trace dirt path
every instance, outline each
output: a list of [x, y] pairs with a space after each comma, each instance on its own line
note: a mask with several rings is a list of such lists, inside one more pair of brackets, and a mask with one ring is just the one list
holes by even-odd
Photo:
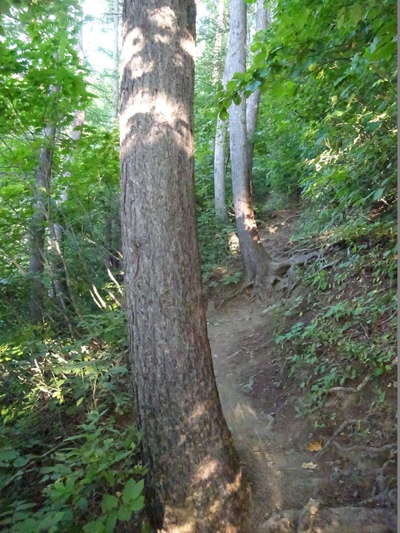
[[[260, 303], [250, 299], [249, 295], [242, 295], [218, 310], [210, 309], [208, 317], [209, 336], [211, 344], [218, 386], [225, 415], [242, 461], [251, 483], [253, 495], [253, 509], [251, 514], [255, 525], [260, 524], [274, 511], [290, 508], [302, 508], [313, 494], [320, 480], [319, 472], [305, 466], [312, 461], [312, 454], [294, 442], [295, 434], [304, 433], [304, 424], [296, 418], [288, 418], [279, 390], [281, 365], [274, 358], [274, 349], [272, 341], [272, 325], [269, 319], [268, 308], [274, 301]], [[294, 213], [288, 213], [266, 229], [266, 238], [271, 242], [275, 257], [283, 258], [291, 230], [286, 218], [294, 218]]]
[[[242, 294], [217, 310], [211, 300], [208, 315], [208, 328], [218, 386], [225, 416], [233, 436], [235, 444], [252, 488], [252, 500], [250, 533], [283, 532], [313, 532], [314, 528], [305, 515], [312, 517], [314, 500], [324, 501], [323, 494], [331, 494], [340, 488], [324, 462], [317, 462], [315, 452], [308, 449], [312, 438], [313, 431], [308, 420], [296, 416], [294, 405], [295, 395], [283, 387], [283, 362], [278, 355], [273, 342], [273, 326], [270, 308], [282, 294], [277, 290], [268, 301], [260, 303], [248, 294]], [[319, 524], [315, 530], [324, 533], [386, 533], [395, 531], [393, 524], [386, 526], [386, 519], [382, 511], [357, 507], [339, 507], [317, 511]], [[283, 260], [290, 252], [288, 243], [296, 213], [287, 211], [279, 215], [263, 233], [265, 243], [275, 260]], [[295, 518], [277, 527], [266, 526], [265, 522], [273, 513], [293, 509], [298, 511]]]
[[[305, 468], [304, 465], [313, 461], [310, 452], [299, 450], [293, 440], [295, 433], [302, 429], [298, 420], [282, 418], [276, 411], [280, 409], [277, 378], [279, 373], [270, 344], [264, 347], [264, 354], [270, 359], [265, 361], [262, 370], [256, 353], [252, 352], [252, 345], [266, 342], [269, 327], [267, 314], [263, 314], [263, 307], [247, 301], [245, 296], [231, 304], [229, 308], [219, 312], [211, 312], [209, 318], [209, 333], [213, 354], [217, 380], [226, 419], [234, 437], [237, 448], [253, 488], [253, 509], [251, 514], [255, 524], [261, 524], [273, 511], [291, 508], [302, 508], [313, 494], [319, 481], [319, 474], [314, 470]], [[270, 397], [264, 405], [253, 396], [261, 387], [263, 397]]]

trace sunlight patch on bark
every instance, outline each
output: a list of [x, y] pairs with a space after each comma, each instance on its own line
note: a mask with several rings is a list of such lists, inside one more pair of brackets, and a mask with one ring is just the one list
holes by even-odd
[[148, 18], [154, 25], [163, 30], [168, 30], [175, 31], [177, 26], [177, 19], [176, 15], [174, 11], [171, 7], [167, 6], [161, 6], [163, 7], [156, 8], [149, 10]]
[[[186, 152], [189, 158], [193, 156], [193, 149], [191, 140], [192, 136], [189, 126], [187, 109], [179, 102], [163, 93], [158, 94], [156, 97], [147, 90], [141, 90], [129, 98], [124, 107], [121, 117], [121, 125], [120, 130], [122, 146], [128, 142], [152, 143], [164, 136], [167, 128], [172, 135], [177, 146]], [[149, 129], [143, 136], [143, 128], [136, 129], [133, 125], [136, 117], [139, 122], [146, 115], [152, 119], [148, 121]]]
[[189, 418], [189, 422], [192, 423], [196, 423], [199, 418], [203, 416], [206, 412], [206, 407], [203, 402], [202, 404], [198, 404], [194, 409], [192, 413]]
[[130, 64], [133, 56], [135, 56], [140, 53], [143, 49], [145, 45], [145, 40], [142, 29], [138, 27], [135, 27], [128, 32], [127, 32], [124, 40], [124, 44], [122, 50], [122, 55], [121, 60], [124, 67]]
[[235, 232], [231, 232], [228, 236], [228, 244], [231, 254], [236, 255], [239, 253], [240, 249], [239, 239], [236, 233]]
[[204, 481], [210, 478], [214, 474], [218, 471], [219, 462], [214, 459], [206, 458], [199, 466], [195, 475], [194, 480], [195, 482]]
[[180, 42], [180, 46], [182, 50], [190, 56], [194, 58], [195, 58], [196, 54], [196, 47], [195, 42], [191, 35], [189, 34], [188, 33], [187, 37], [181, 39]]

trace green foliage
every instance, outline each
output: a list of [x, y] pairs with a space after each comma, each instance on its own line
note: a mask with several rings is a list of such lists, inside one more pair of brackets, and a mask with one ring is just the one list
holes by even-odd
[[[395, 345], [391, 332], [394, 326], [396, 307], [394, 285], [396, 273], [395, 250], [393, 236], [387, 235], [387, 224], [383, 221], [377, 221], [367, 231], [361, 233], [349, 231], [340, 241], [346, 243], [346, 253], [338, 251], [330, 255], [329, 259], [322, 259], [304, 268], [302, 278], [307, 294], [292, 301], [284, 314], [288, 320], [296, 320], [290, 327], [284, 326], [274, 340], [287, 356], [287, 374], [304, 392], [304, 397], [297, 407], [300, 414], [321, 409], [331, 388], [338, 386], [356, 386], [366, 378], [377, 383], [376, 395], [381, 394], [386, 378], [394, 379]], [[336, 266], [334, 270], [325, 267], [331, 264]], [[343, 228], [339, 228], [338, 234], [343, 236]], [[382, 232], [386, 238], [381, 240]], [[355, 227], [360, 227], [355, 220]], [[365, 235], [369, 240], [366, 244]], [[282, 312], [281, 308], [275, 312]]]
[[[80, 3], [74, 0], [58, 0], [48, 5], [42, 2], [21, 2], [2, 12], [0, 47], [0, 104], [2, 111], [0, 123], [0, 416], [0, 521], [2, 530], [11, 532], [56, 531], [112, 532], [120, 521], [133, 521], [143, 506], [143, 471], [137, 449], [140, 439], [133, 422], [126, 358], [127, 332], [121, 302], [118, 208], [119, 169], [118, 132], [110, 125], [112, 113], [109, 104], [95, 103], [85, 78], [89, 72], [78, 55], [78, 34], [82, 21]], [[43, 129], [49, 124], [55, 125], [56, 133], [52, 154], [51, 183], [44, 196], [47, 205], [44, 268], [41, 280], [45, 288], [45, 321], [37, 326], [30, 325], [29, 306], [29, 240], [31, 220], [35, 209], [35, 181], [40, 149], [44, 146]], [[61, 308], [55, 292], [54, 264], [58, 257], [48, 243], [51, 224], [58, 224], [62, 231], [61, 246], [63, 277], [67, 293], [65, 308]], [[86, 111], [85, 125], [79, 127], [80, 140], [71, 137], [72, 122], [78, 111]], [[103, 92], [110, 94], [109, 86], [97, 84], [96, 94]]]
[[35, 341], [35, 330], [24, 332], [17, 343], [3, 344], [0, 351], [1, 382], [0, 387], [0, 493], [1, 509], [0, 522], [4, 530], [12, 532], [33, 531], [101, 531], [108, 532], [113, 530], [119, 520], [128, 520], [143, 508], [142, 481], [145, 472], [138, 459], [137, 448], [140, 438], [131, 420], [131, 400], [127, 384], [128, 372], [124, 354], [116, 356], [117, 345], [106, 329], [115, 327], [110, 310], [104, 318], [104, 325], [93, 317], [88, 317], [79, 327], [88, 327], [92, 334], [82, 335], [79, 341], [67, 338], [61, 342], [42, 331]]
[[[39, 510], [35, 510], [35, 504], [22, 500], [13, 501], [5, 505], [0, 516], [0, 523], [5, 531], [15, 532], [32, 531], [74, 531], [81, 527], [86, 532], [112, 532], [119, 520], [126, 521], [143, 508], [143, 480], [135, 481], [133, 476], [144, 475], [143, 467], [132, 465], [131, 459], [139, 439], [132, 428], [117, 429], [113, 420], [109, 418], [104, 422], [101, 414], [96, 411], [92, 411], [88, 414], [87, 421], [79, 426], [77, 433], [63, 440], [66, 446], [51, 454], [48, 466], [40, 466], [40, 484], [44, 486], [42, 492], [43, 502]], [[18, 469], [14, 476], [18, 479], [23, 477], [26, 466], [32, 463], [35, 457], [31, 455], [23, 456], [15, 449], [8, 447], [3, 447], [0, 452], [3, 467]], [[8, 485], [7, 480], [3, 484], [4, 488]], [[88, 511], [91, 518], [87, 521]]]
[[253, 47], [253, 64], [246, 74], [236, 74], [228, 85], [226, 92], [219, 95], [220, 110], [223, 114], [231, 102], [261, 86], [264, 93], [260, 124], [256, 137], [256, 164], [265, 169], [265, 184], [275, 191], [290, 194], [301, 192], [307, 201], [319, 206], [347, 209], [356, 206], [366, 207], [375, 201], [393, 202], [395, 177], [395, 62], [395, 21], [393, 1], [338, 5], [333, 2], [317, 2], [310, 0], [304, 2], [281, 0], [277, 4], [274, 20], [267, 32], [257, 34]]

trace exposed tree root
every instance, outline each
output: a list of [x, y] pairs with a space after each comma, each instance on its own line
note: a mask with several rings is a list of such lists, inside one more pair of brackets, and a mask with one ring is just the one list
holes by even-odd
[[321, 508], [319, 501], [310, 499], [306, 506], [300, 510], [288, 510], [278, 513], [274, 513], [259, 529], [258, 533], [394, 533], [396, 530], [396, 521], [393, 513], [385, 509], [378, 509], [363, 507], [349, 506], [333, 508]]
[[234, 299], [238, 296], [242, 294], [245, 290], [253, 286], [254, 285], [254, 281], [246, 281], [242, 283], [241, 284], [237, 290], [217, 304], [215, 304], [215, 309], [220, 309], [224, 306], [230, 301]]

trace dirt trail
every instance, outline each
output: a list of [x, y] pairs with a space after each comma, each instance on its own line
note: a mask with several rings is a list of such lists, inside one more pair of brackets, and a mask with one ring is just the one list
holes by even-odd
[[[290, 419], [283, 415], [279, 392], [280, 364], [274, 358], [274, 348], [271, 341], [273, 324], [269, 320], [268, 308], [275, 301], [251, 301], [249, 295], [244, 294], [217, 310], [210, 309], [208, 317], [208, 327], [218, 386], [225, 415], [243, 464], [252, 485], [253, 499], [252, 516], [255, 524], [261, 524], [273, 511], [290, 508], [302, 508], [313, 494], [320, 480], [319, 472], [303, 466], [312, 461], [311, 453], [301, 449], [294, 441], [295, 434], [302, 433], [303, 423], [296, 418]], [[288, 212], [266, 230], [265, 237], [276, 259], [284, 257], [290, 231], [288, 220], [294, 218], [294, 213]]]
[[[214, 360], [217, 381], [226, 418], [233, 435], [239, 453], [253, 488], [253, 500], [254, 508], [252, 514], [256, 525], [265, 520], [273, 511], [291, 508], [302, 508], [313, 494], [319, 481], [318, 473], [311, 469], [304, 468], [304, 464], [312, 462], [311, 454], [307, 451], [301, 452], [295, 445], [293, 438], [295, 432], [301, 430], [299, 420], [279, 419], [279, 413], [275, 414], [279, 406], [273, 401], [278, 399], [277, 393], [263, 406], [250, 395], [261, 383], [265, 394], [275, 394], [277, 371], [272, 360], [268, 361], [262, 372], [258, 367], [258, 362], [253, 356], [249, 343], [259, 340], [261, 335], [260, 329], [264, 327], [268, 330], [267, 315], [262, 314], [263, 307], [247, 302], [245, 297], [220, 313], [210, 313], [209, 332]], [[273, 359], [272, 349], [267, 355]]]
[[[314, 528], [305, 515], [314, 520], [312, 507], [315, 499], [324, 502], [323, 494], [341, 490], [324, 461], [317, 462], [315, 452], [307, 450], [314, 432], [307, 419], [296, 417], [294, 406], [295, 395], [283, 387], [283, 361], [279, 359], [273, 340], [274, 325], [270, 308], [283, 294], [276, 290], [265, 302], [256, 301], [250, 294], [242, 294], [219, 308], [210, 302], [208, 316], [208, 328], [218, 387], [225, 416], [233, 436], [235, 444], [252, 488], [252, 500], [250, 533], [283, 532], [312, 532]], [[394, 524], [386, 525], [386, 519], [382, 511], [358, 507], [325, 508], [317, 512], [319, 524], [315, 530], [324, 533], [389, 533], [396, 530]], [[282, 260], [290, 255], [289, 239], [296, 212], [285, 211], [280, 213], [271, 225], [266, 227], [263, 233], [265, 245], [276, 260]], [[290, 510], [297, 510], [294, 518], [275, 528], [275, 519], [289, 514], [277, 515], [276, 511]], [[271, 529], [265, 522], [270, 516], [274, 525]]]

